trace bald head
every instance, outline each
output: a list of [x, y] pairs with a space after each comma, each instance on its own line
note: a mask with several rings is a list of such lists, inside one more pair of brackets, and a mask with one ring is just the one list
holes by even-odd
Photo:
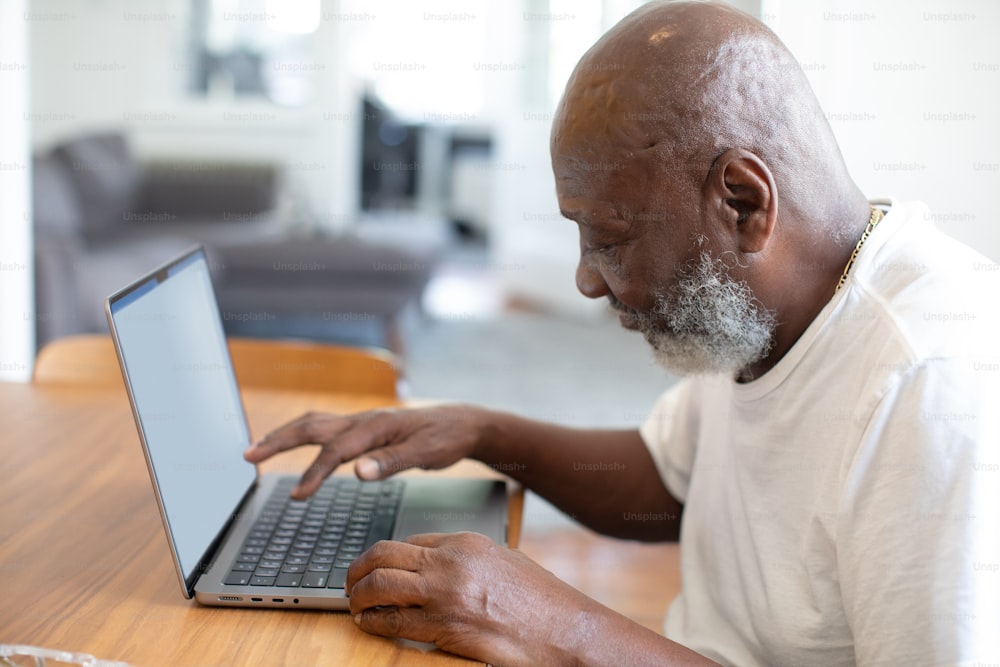
[[622, 20], [586, 53], [571, 76], [552, 129], [553, 158], [586, 169], [599, 162], [632, 161], [657, 170], [663, 178], [678, 179], [692, 188], [699, 188], [717, 157], [730, 148], [744, 148], [759, 157], [771, 170], [785, 207], [800, 214], [806, 210], [825, 219], [823, 198], [852, 187], [830, 127], [802, 71], [780, 40], [759, 21], [726, 5], [714, 2], [650, 2]]
[[867, 200], [849, 176], [828, 123], [799, 65], [777, 37], [756, 19], [718, 2], [651, 2], [622, 20], [585, 53], [570, 79], [553, 123], [551, 147], [557, 197], [564, 215], [578, 223], [581, 255], [576, 276], [578, 289], [589, 298], [607, 297], [625, 327], [641, 330], [669, 367], [685, 372], [736, 370], [740, 378], [750, 379], [774, 366], [829, 300], [870, 214]]

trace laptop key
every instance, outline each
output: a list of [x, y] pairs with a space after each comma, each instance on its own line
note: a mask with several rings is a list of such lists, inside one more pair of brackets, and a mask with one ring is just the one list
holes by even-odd
[[229, 573], [223, 582], [226, 585], [233, 585], [242, 586], [247, 585], [251, 577], [250, 572], [236, 571]]
[[232, 570], [234, 572], [252, 572], [256, 569], [256, 565], [254, 563], [246, 562], [237, 562], [233, 565]]
[[293, 573], [283, 572], [278, 575], [275, 585], [281, 587], [296, 587], [300, 586], [303, 577], [303, 573]]
[[373, 522], [368, 536], [364, 545], [365, 550], [371, 547], [375, 542], [391, 538], [394, 521], [394, 517], [390, 516], [378, 516]]
[[313, 571], [309, 571], [303, 575], [301, 586], [311, 588], [322, 588], [326, 587], [329, 575], [325, 572]]
[[330, 573], [327, 585], [328, 588], [344, 588], [346, 582], [347, 572], [347, 568], [334, 568]]
[[252, 577], [251, 576], [250, 585], [255, 586], [273, 586], [275, 581], [275, 577], [271, 577], [257, 576], [256, 575]]

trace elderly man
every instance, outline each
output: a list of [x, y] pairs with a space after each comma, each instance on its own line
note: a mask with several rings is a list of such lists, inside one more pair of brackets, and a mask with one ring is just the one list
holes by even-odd
[[[618, 431], [574, 430], [465, 406], [341, 416], [312, 413], [278, 430], [245, 454], [253, 462], [307, 442], [323, 448], [293, 495], [307, 497], [338, 464], [355, 458], [358, 477], [374, 480], [410, 467], [440, 468], [466, 456], [499, 466], [591, 528], [609, 535], [642, 540], [681, 540], [683, 592], [670, 609], [662, 638], [570, 588], [522, 555], [473, 534], [429, 535], [374, 545], [349, 571], [351, 610], [361, 628], [374, 633], [434, 642], [446, 650], [498, 664], [701, 664], [713, 661], [737, 665], [950, 664], [999, 661], [1000, 550], [996, 464], [1000, 459], [997, 287], [989, 261], [936, 231], [923, 205], [890, 200], [869, 202], [851, 180], [826, 120], [801, 70], [779, 40], [756, 20], [718, 3], [652, 3], [621, 21], [584, 56], [568, 84], [551, 132], [552, 159], [560, 208], [580, 229], [579, 291], [592, 298], [607, 297], [625, 327], [641, 331], [666, 369], [690, 376], [663, 396], [641, 429]], [[661, 517], [661, 521], [628, 521], [636, 514]], [[602, 474], [600, 462], [621, 464]]]

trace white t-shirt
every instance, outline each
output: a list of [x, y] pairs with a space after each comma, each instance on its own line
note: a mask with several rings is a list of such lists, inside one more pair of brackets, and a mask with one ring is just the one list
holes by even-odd
[[1000, 306], [999, 266], [937, 231], [922, 203], [885, 202], [891, 209], [862, 248], [847, 282], [777, 365], [755, 381], [741, 385], [721, 376], [686, 379], [662, 396], [640, 431], [670, 492], [685, 504], [681, 536], [682, 592], [670, 608], [665, 624], [665, 635], [722, 663], [738, 665], [971, 665], [1000, 663]]

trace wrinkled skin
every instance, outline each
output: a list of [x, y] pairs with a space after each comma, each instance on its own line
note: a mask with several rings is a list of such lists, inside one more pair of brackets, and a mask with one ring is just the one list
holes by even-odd
[[351, 611], [360, 628], [374, 634], [434, 643], [442, 649], [458, 654], [496, 660], [505, 665], [559, 664], [565, 652], [562, 645], [573, 637], [573, 633], [562, 635], [547, 613], [551, 609], [575, 609], [591, 607], [591, 601], [519, 552], [500, 547], [484, 536], [473, 533], [417, 535], [399, 543], [383, 542], [375, 545], [352, 565], [347, 581]]

